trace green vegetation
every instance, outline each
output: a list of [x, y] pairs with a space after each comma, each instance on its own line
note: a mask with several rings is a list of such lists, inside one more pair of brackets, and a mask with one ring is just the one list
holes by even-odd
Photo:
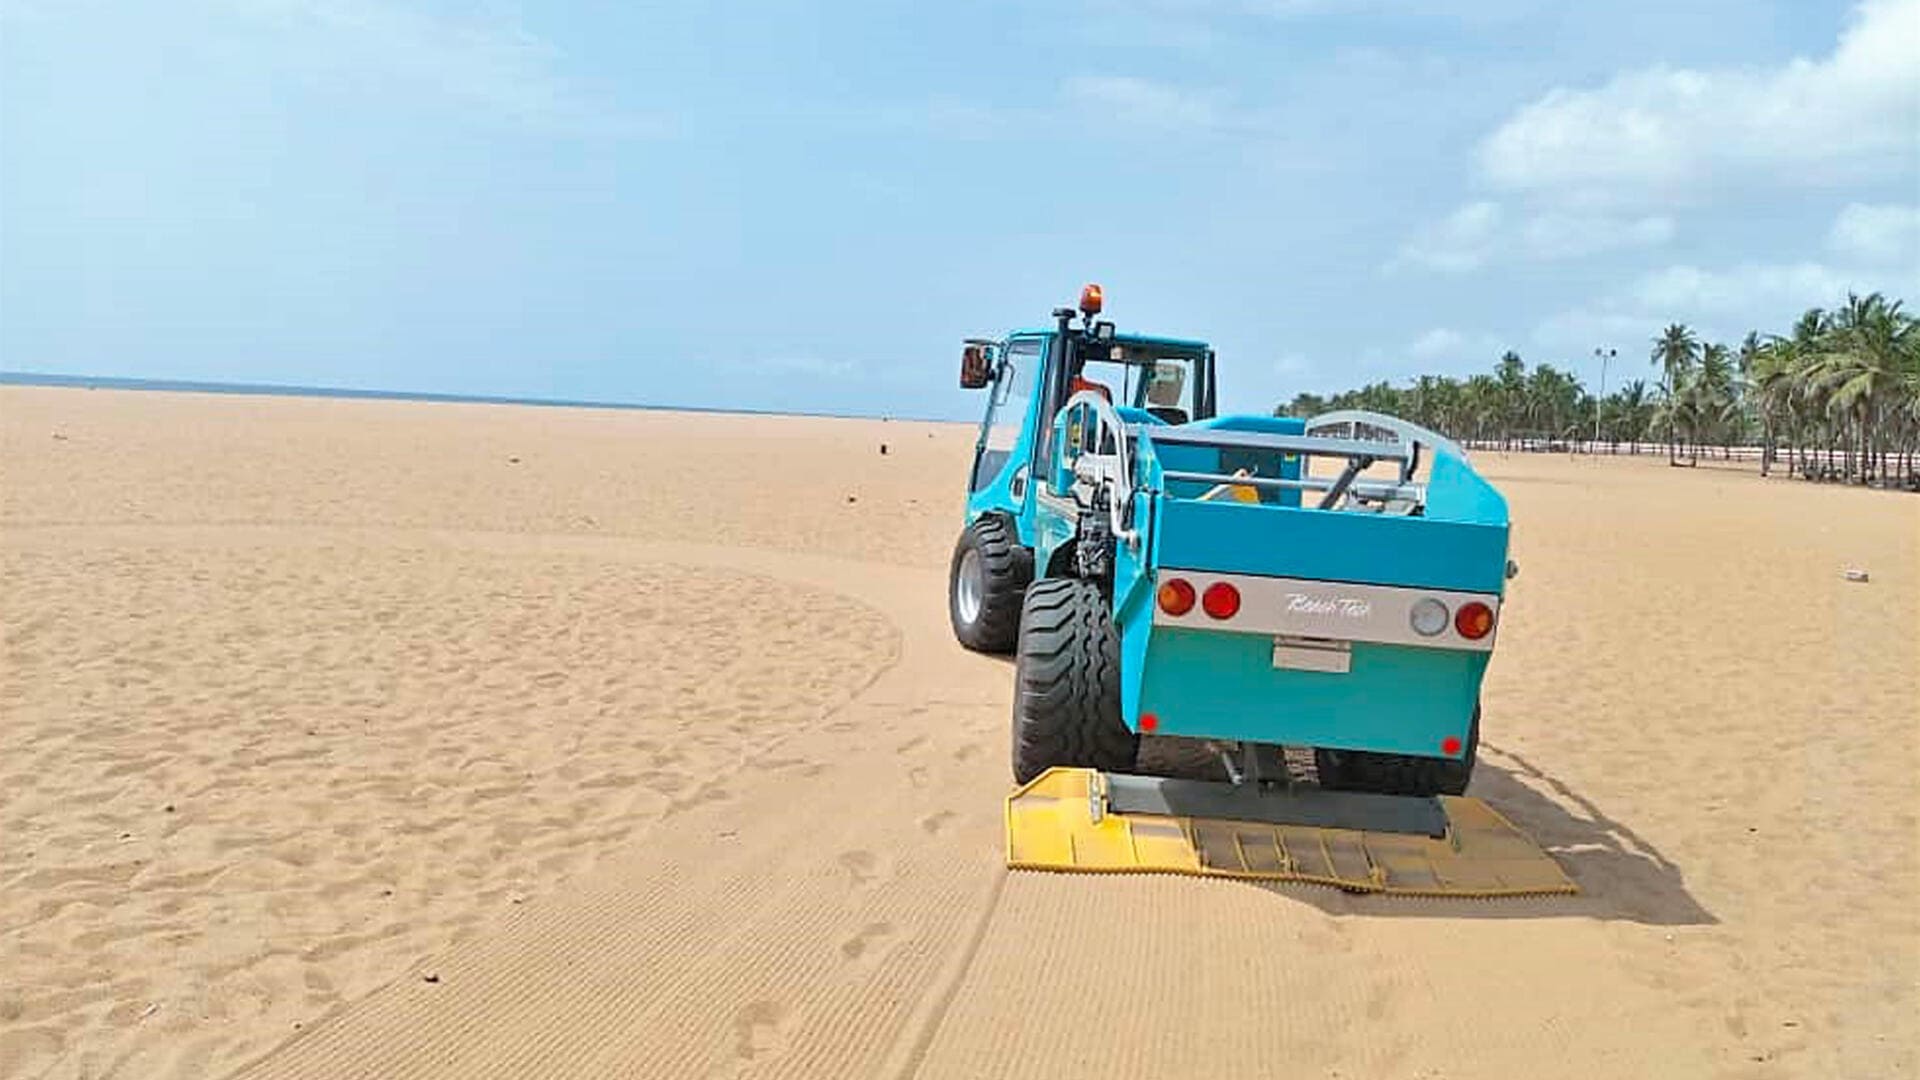
[[1643, 443], [1663, 443], [1672, 464], [1697, 464], [1703, 448], [1731, 459], [1735, 447], [1758, 447], [1763, 475], [1782, 463], [1790, 473], [1816, 479], [1920, 488], [1920, 318], [1904, 312], [1901, 302], [1877, 294], [1851, 295], [1837, 309], [1809, 309], [1785, 335], [1750, 333], [1735, 347], [1703, 341], [1685, 324], [1672, 324], [1650, 342], [1649, 362], [1657, 381], [1632, 378], [1597, 403], [1575, 375], [1544, 363], [1529, 368], [1515, 352], [1504, 353], [1491, 373], [1469, 377], [1419, 376], [1402, 388], [1382, 382], [1332, 396], [1300, 394], [1276, 413], [1306, 417], [1330, 409], [1353, 408], [1393, 413], [1465, 441], [1503, 447], [1569, 449], [1598, 442], [1636, 454]]

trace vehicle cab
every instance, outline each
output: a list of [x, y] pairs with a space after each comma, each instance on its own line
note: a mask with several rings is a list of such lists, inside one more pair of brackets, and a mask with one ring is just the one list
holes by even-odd
[[1074, 325], [1074, 309], [1056, 309], [1054, 327], [1017, 330], [998, 340], [972, 339], [964, 345], [961, 386], [990, 390], [976, 445], [965, 515], [968, 525], [989, 512], [1007, 516], [1022, 546], [1033, 548], [1036, 483], [1052, 456], [1053, 418], [1075, 393], [1092, 392], [1105, 398], [1128, 424], [1177, 425], [1213, 418], [1215, 411], [1214, 351], [1202, 341], [1117, 332], [1114, 323], [1095, 319], [1102, 307], [1099, 286], [1089, 286], [1081, 295], [1079, 326]]

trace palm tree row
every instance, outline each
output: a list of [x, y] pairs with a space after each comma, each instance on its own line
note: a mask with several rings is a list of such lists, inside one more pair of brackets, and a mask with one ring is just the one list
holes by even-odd
[[1787, 444], [1788, 468], [1806, 477], [1913, 485], [1920, 446], [1920, 319], [1903, 311], [1901, 304], [1876, 293], [1863, 297], [1850, 294], [1844, 305], [1831, 311], [1812, 309], [1803, 314], [1790, 333], [1755, 341], [1743, 382], [1763, 444], [1763, 470], [1777, 459], [1781, 442]]
[[[1500, 358], [1494, 372], [1461, 380], [1443, 376], [1420, 375], [1403, 389], [1383, 381], [1327, 397], [1304, 392], [1276, 410], [1276, 414], [1306, 417], [1332, 409], [1365, 409], [1398, 415], [1459, 439], [1509, 448], [1539, 444], [1560, 444], [1589, 438], [1594, 434], [1595, 402], [1576, 376], [1546, 363], [1530, 368], [1511, 350]], [[1656, 417], [1655, 401], [1643, 381], [1635, 380], [1600, 402], [1601, 438], [1633, 445], [1646, 439]]]
[[1302, 393], [1275, 412], [1305, 417], [1331, 408], [1361, 408], [1393, 413], [1464, 440], [1506, 447], [1562, 447], [1593, 440], [1638, 452], [1641, 442], [1663, 441], [1671, 463], [1697, 464], [1702, 447], [1760, 446], [1763, 474], [1783, 459], [1790, 472], [1809, 478], [1920, 487], [1920, 319], [1903, 311], [1901, 302], [1876, 294], [1849, 297], [1838, 309], [1809, 309], [1785, 335], [1748, 334], [1737, 347], [1703, 341], [1686, 324], [1672, 324], [1652, 340], [1649, 358], [1659, 377], [1653, 386], [1635, 378], [1597, 402], [1575, 375], [1543, 363], [1530, 369], [1514, 351], [1503, 354], [1491, 373], [1462, 379], [1422, 375], [1403, 388], [1381, 382], [1328, 397]]

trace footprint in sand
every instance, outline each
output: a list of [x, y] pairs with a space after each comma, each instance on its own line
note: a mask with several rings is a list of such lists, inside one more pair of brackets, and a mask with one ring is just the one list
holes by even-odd
[[967, 761], [978, 755], [981, 751], [981, 745], [977, 743], [968, 743], [958, 748], [953, 756], [958, 761]]
[[826, 770], [825, 764], [798, 757], [765, 758], [758, 763], [761, 769], [771, 772], [794, 772], [803, 777], [811, 778]]
[[841, 853], [837, 861], [848, 873], [852, 883], [857, 888], [869, 887], [882, 873], [882, 861], [870, 851], [858, 849]]
[[663, 816], [671, 817], [679, 813], [693, 809], [705, 803], [714, 802], [724, 802], [731, 799], [732, 795], [723, 782], [716, 780], [703, 784], [688, 796], [677, 798], [670, 802]]
[[1376, 984], [1369, 990], [1365, 1016], [1371, 1021], [1382, 1021], [1388, 1016], [1398, 995], [1397, 989], [1391, 983], [1381, 982]]
[[918, 823], [921, 829], [930, 835], [939, 834], [951, 820], [956, 816], [954, 812], [949, 810], [941, 810], [932, 814], [922, 817]]
[[749, 1004], [738, 1011], [734, 1017], [735, 1055], [741, 1062], [754, 1062], [782, 1052], [786, 1048], [788, 1011], [784, 1004], [770, 999], [763, 999]]
[[843, 942], [840, 947], [843, 957], [850, 962], [859, 960], [894, 935], [894, 927], [888, 922], [876, 922], [865, 925], [857, 934]]

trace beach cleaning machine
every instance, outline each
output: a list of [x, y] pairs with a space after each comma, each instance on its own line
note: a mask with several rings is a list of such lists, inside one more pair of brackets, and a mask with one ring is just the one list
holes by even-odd
[[[1017, 789], [1006, 803], [1007, 863], [1018, 868], [1076, 871], [1152, 871], [1315, 882], [1360, 892], [1492, 896], [1575, 892], [1556, 862], [1490, 807], [1465, 795], [1480, 739], [1479, 689], [1494, 646], [1510, 564], [1506, 502], [1449, 439], [1392, 416], [1344, 410], [1310, 419], [1216, 415], [1215, 352], [1199, 341], [1119, 333], [1101, 314], [1101, 289], [1088, 285], [1077, 308], [1056, 309], [1050, 326], [964, 344], [961, 386], [989, 391], [948, 592], [953, 632], [967, 648], [1016, 655], [1011, 757]], [[1198, 749], [1204, 775], [1140, 776], [1146, 748]]]

